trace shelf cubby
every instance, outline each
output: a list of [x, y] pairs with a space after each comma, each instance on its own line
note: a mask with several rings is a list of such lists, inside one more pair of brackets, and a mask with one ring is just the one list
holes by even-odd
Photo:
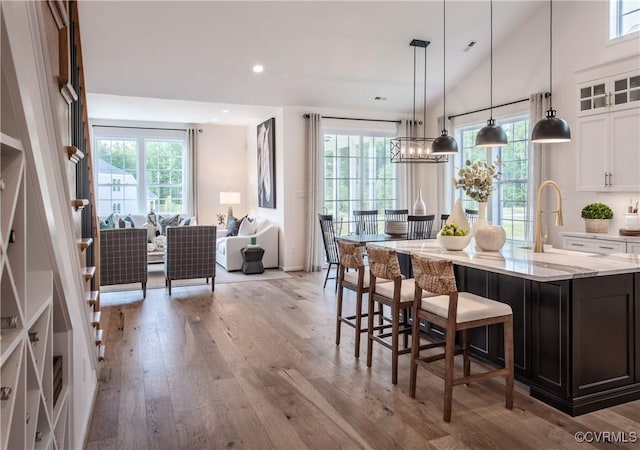
[[[35, 431], [30, 442], [33, 444], [35, 449], [47, 449], [52, 440], [51, 431], [51, 422], [41, 395], [40, 400], [39, 410], [35, 427]], [[26, 439], [30, 439], [28, 435]]]
[[[10, 430], [14, 420], [21, 420], [16, 414], [18, 404], [24, 403], [24, 393], [22, 384], [20, 379], [23, 373], [22, 369], [23, 355], [24, 350], [22, 345], [18, 345], [8, 357], [2, 365], [0, 369], [0, 381], [1, 387], [6, 387], [11, 390], [6, 400], [0, 400], [0, 425], [2, 430]], [[9, 433], [0, 433], [1, 438], [0, 442], [1, 448], [14, 448], [8, 446]]]
[[2, 189], [0, 193], [0, 206], [1, 210], [0, 221], [0, 235], [5, 245], [8, 241], [8, 238], [16, 207], [18, 200], [18, 195], [22, 188], [24, 169], [24, 155], [22, 144], [19, 140], [0, 132], [0, 177], [2, 181], [0, 185]]
[[25, 417], [26, 431], [26, 439], [28, 443], [33, 442], [38, 419], [40, 403], [40, 384], [32, 358], [27, 357], [26, 362], [26, 381], [27, 385], [26, 396], [26, 413]]
[[29, 324], [38, 318], [41, 311], [51, 302], [53, 293], [53, 275], [51, 271], [44, 271], [31, 271], [26, 274], [29, 280], [27, 292], [27, 300], [25, 316], [25, 320]]
[[45, 356], [47, 353], [47, 349], [50, 344], [48, 337], [49, 336], [50, 314], [50, 305], [45, 302], [43, 310], [29, 329], [29, 337], [31, 353], [39, 380], [42, 380], [43, 376], [43, 370], [45, 366]]
[[0, 276], [0, 305], [1, 317], [7, 320], [14, 319], [16, 324], [14, 328], [4, 328], [1, 330], [0, 349], [0, 363], [4, 364], [5, 358], [12, 352], [19, 341], [24, 327], [24, 322], [21, 305], [19, 303], [20, 300], [16, 292], [11, 269], [9, 265], [5, 265]]

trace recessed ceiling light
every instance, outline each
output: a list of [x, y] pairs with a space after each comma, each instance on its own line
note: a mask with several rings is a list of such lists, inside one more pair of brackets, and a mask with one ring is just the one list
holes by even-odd
[[385, 101], [388, 99], [385, 97], [381, 96], [378, 96], [374, 97], [374, 100], [379, 101]]
[[230, 112], [230, 110], [226, 109], [222, 110], [222, 112], [226, 114]]
[[258, 73], [259, 73], [263, 72], [264, 68], [263, 66], [258, 64], [253, 66], [253, 72]]

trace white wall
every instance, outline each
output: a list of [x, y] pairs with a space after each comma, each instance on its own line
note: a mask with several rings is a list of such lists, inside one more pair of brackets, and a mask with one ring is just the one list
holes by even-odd
[[227, 215], [228, 205], [221, 205], [219, 201], [219, 192], [224, 191], [241, 192], [241, 205], [232, 205], [234, 217], [241, 217], [250, 212], [251, 199], [248, 197], [246, 165], [247, 157], [247, 145], [246, 126], [230, 126], [201, 124], [197, 127], [203, 131], [198, 133], [196, 170], [197, 174], [198, 209], [198, 223], [218, 225], [216, 214], [221, 213]]
[[[608, 1], [572, 1], [568, 2], [554, 2], [553, 55], [553, 106], [561, 117], [567, 120], [573, 131], [573, 142], [552, 145], [550, 177], [559, 184], [563, 192], [564, 227], [560, 230], [553, 227], [550, 239], [555, 246], [560, 244], [558, 231], [584, 231], [584, 226], [580, 214], [582, 207], [591, 202], [598, 201], [606, 203], [614, 209], [614, 218], [610, 231], [615, 232], [622, 226], [623, 214], [630, 197], [638, 198], [640, 193], [602, 193], [580, 192], [576, 191], [576, 172], [578, 152], [576, 134], [576, 97], [575, 85], [583, 73], [575, 73], [589, 67], [619, 61], [614, 66], [621, 71], [640, 67], [640, 38], [624, 39], [612, 44], [608, 40]], [[549, 11], [547, 6], [539, 9], [503, 43], [494, 49], [494, 105], [526, 97], [532, 93], [549, 90], [549, 68], [548, 41]], [[447, 114], [455, 114], [489, 106], [489, 61], [485, 61], [460, 83], [449, 91], [447, 97]], [[456, 119], [456, 123], [476, 119], [475, 123], [484, 123], [489, 116], [487, 112]], [[528, 102], [511, 107], [509, 113], [528, 111]], [[431, 109], [432, 117], [442, 112], [442, 103]], [[504, 114], [505, 110], [494, 110], [494, 118]]]

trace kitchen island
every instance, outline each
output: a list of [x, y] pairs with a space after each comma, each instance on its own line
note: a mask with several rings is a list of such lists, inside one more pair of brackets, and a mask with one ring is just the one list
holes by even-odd
[[[578, 415], [640, 398], [640, 256], [631, 254], [606, 255], [550, 249], [543, 253], [536, 253], [525, 247], [507, 245], [499, 252], [483, 252], [474, 248], [474, 240], [464, 251], [446, 251], [434, 240], [396, 241], [373, 244], [397, 250], [404, 274], [411, 275], [409, 254], [416, 253], [450, 260], [454, 263], [458, 290], [470, 292], [509, 304], [512, 308], [514, 317], [514, 350], [516, 378], [529, 386], [531, 395], [571, 415]], [[502, 328], [493, 326], [479, 329], [470, 334], [473, 353], [480, 358], [498, 365], [503, 364]], [[434, 338], [443, 334], [434, 326], [424, 330]]]

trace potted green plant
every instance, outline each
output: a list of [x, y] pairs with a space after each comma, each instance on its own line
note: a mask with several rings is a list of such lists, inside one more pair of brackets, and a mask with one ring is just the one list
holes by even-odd
[[582, 209], [581, 216], [585, 222], [585, 231], [595, 233], [607, 233], [609, 228], [610, 221], [613, 217], [613, 212], [610, 207], [602, 203], [592, 203], [587, 205]]

